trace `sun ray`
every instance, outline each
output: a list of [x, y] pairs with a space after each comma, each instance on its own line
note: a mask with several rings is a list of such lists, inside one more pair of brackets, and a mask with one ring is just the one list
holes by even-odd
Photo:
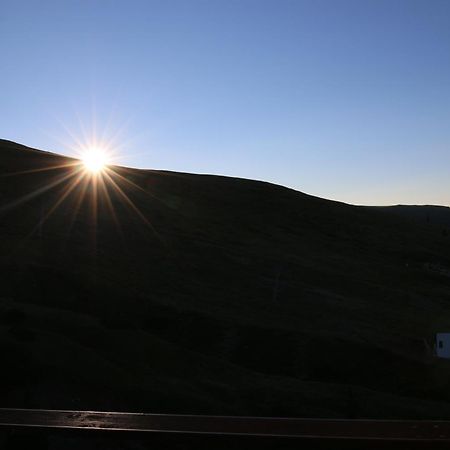
[[82, 204], [85, 198], [86, 194], [89, 184], [87, 180], [85, 178], [84, 182], [81, 187], [81, 190], [78, 195], [76, 200], [75, 205], [70, 215], [70, 220], [68, 232], [69, 236], [71, 234], [74, 223], [79, 212]]
[[91, 175], [90, 182], [92, 187], [91, 200], [91, 221], [93, 226], [92, 229], [94, 241], [96, 246], [97, 227], [98, 223], [98, 180], [97, 176]]
[[[89, 142], [95, 140], [94, 133], [88, 133], [83, 121], [78, 113], [76, 113], [77, 118], [78, 122], [81, 132], [83, 140], [83, 142]], [[81, 144], [80, 148], [84, 147], [83, 146], [83, 144]]]
[[34, 234], [37, 228], [44, 225], [50, 217], [59, 207], [70, 194], [79, 184], [86, 175], [82, 173], [79, 173], [78, 178], [74, 180], [72, 180], [70, 185], [66, 188], [62, 194], [56, 201], [43, 217], [41, 217], [39, 222], [37, 226], [32, 230], [31, 234]]
[[108, 190], [107, 186], [105, 182], [104, 177], [105, 176], [101, 175], [98, 180], [99, 182], [100, 188], [107, 205], [108, 209], [109, 210], [117, 229], [122, 237], [123, 234], [121, 225], [110, 196]]
[[104, 172], [104, 175], [108, 180], [116, 191], [128, 205], [138, 216], [153, 232], [161, 242], [165, 243], [161, 236], [156, 230], [150, 221], [139, 209], [126, 194], [118, 185], [107, 172]]
[[[59, 121], [60, 124], [65, 131], [68, 135], [73, 141], [74, 144], [71, 145], [70, 143], [62, 142], [60, 143], [62, 144], [69, 147], [72, 151], [77, 151], [77, 149], [82, 148], [83, 144], [83, 140], [82, 140], [63, 123], [63, 122]], [[82, 134], [83, 134], [83, 138], [86, 143], [86, 137], [83, 129]]]
[[[106, 146], [110, 148], [114, 148], [118, 146], [118, 142], [122, 142], [122, 146], [124, 143], [122, 137], [126, 130], [129, 126], [131, 119], [126, 119], [122, 125], [115, 127], [114, 133], [109, 133], [105, 127], [101, 137], [101, 142], [104, 142]], [[108, 129], [110, 127], [111, 117], [110, 117], [107, 124]]]
[[45, 172], [55, 170], [73, 167], [79, 165], [79, 161], [75, 161], [71, 163], [70, 163], [54, 165], [46, 167], [39, 168], [26, 170], [22, 171], [7, 173], [0, 175], [0, 178], [6, 178], [14, 176], [26, 175], [29, 174]]
[[[32, 236], [35, 235], [38, 230], [42, 230], [43, 226], [48, 219], [53, 213], [61, 204], [73, 190], [81, 181], [84, 176], [84, 174], [79, 171], [70, 174], [72, 178], [78, 174], [78, 178], [72, 181], [68, 188], [67, 187], [62, 196], [55, 203], [48, 212], [40, 217], [38, 222], [34, 228], [26, 235], [20, 240], [16, 248], [13, 252], [17, 251], [24, 248], [24, 247]], [[59, 180], [58, 179], [58, 183], [53, 183], [51, 187], [55, 187], [61, 183], [70, 179], [66, 176]]]
[[5, 212], [31, 200], [43, 194], [49, 190], [77, 175], [78, 171], [76, 170], [75, 172], [71, 172], [33, 191], [14, 201], [2, 206], [0, 209], [0, 213]]
[[132, 181], [128, 179], [114, 170], [110, 168], [106, 168], [106, 170], [112, 177], [116, 177], [120, 179], [120, 181], [121, 181], [142, 192], [161, 203], [165, 206], [167, 206], [166, 202], [165, 202], [161, 199], [147, 190], [138, 185]]

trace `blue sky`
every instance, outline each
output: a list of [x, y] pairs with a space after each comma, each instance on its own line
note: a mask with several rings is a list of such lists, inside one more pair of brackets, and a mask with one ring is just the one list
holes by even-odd
[[0, 137], [47, 150], [72, 155], [74, 142], [85, 133], [114, 138], [123, 164], [137, 167], [220, 174], [265, 180], [284, 185], [315, 195], [357, 204], [450, 204], [450, 0], [280, 0], [82, 1], [0, 1]]

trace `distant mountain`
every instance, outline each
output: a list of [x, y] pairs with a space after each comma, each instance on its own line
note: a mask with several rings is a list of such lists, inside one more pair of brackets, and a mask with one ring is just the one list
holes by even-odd
[[397, 214], [404, 217], [417, 221], [418, 223], [450, 227], [450, 208], [445, 206], [423, 205], [394, 205], [396, 206], [380, 207], [380, 209]]
[[434, 332], [450, 330], [450, 279], [428, 267], [450, 267], [450, 238], [438, 227], [428, 226], [403, 216], [418, 210], [359, 207], [325, 200], [272, 184], [236, 178], [114, 167], [109, 176], [94, 182], [84, 175], [75, 160], [0, 140], [0, 352], [3, 366], [0, 377], [0, 406], [282, 416], [418, 418], [450, 418], [450, 361], [434, 359], [431, 350]]

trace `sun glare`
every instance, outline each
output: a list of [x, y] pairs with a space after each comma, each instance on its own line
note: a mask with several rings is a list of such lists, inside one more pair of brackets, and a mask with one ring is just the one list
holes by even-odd
[[97, 148], [90, 148], [83, 153], [82, 157], [82, 161], [86, 170], [93, 174], [97, 174], [103, 171], [108, 164], [109, 160], [108, 154], [104, 150]]
[[[120, 218], [114, 206], [121, 203], [127, 206], [127, 209], [138, 217], [144, 225], [162, 241], [149, 218], [133, 201], [133, 194], [137, 192], [153, 196], [139, 184], [135, 183], [127, 170], [116, 165], [117, 160], [120, 155], [119, 150], [124, 144], [118, 145], [116, 141], [118, 134], [114, 137], [109, 137], [106, 131], [102, 131], [102, 140], [97, 140], [95, 132], [89, 137], [84, 130], [82, 138], [77, 138], [75, 133], [68, 132], [74, 143], [61, 143], [71, 151], [69, 160], [61, 159], [60, 165], [51, 164], [47, 167], [41, 167], [28, 171], [18, 173], [49, 171], [49, 180], [47, 184], [20, 199], [19, 204], [60, 186], [60, 195], [42, 209], [37, 223], [29, 236], [36, 232], [41, 235], [43, 226], [61, 205], [70, 198], [73, 208], [70, 215], [69, 234], [85, 203], [91, 215], [92, 245], [97, 245], [96, 237], [99, 214], [105, 214], [109, 213], [119, 233], [123, 233]], [[0, 212], [4, 209], [0, 204]], [[13, 202], [8, 208], [17, 203]]]

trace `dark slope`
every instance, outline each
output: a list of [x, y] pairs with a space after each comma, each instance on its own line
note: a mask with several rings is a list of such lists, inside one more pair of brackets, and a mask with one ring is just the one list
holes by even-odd
[[423, 225], [441, 227], [444, 234], [449, 231], [450, 225], [450, 208], [448, 207], [431, 205], [396, 205], [394, 206], [378, 208], [387, 212], [394, 213], [417, 222], [418, 223]]
[[73, 172], [73, 168], [44, 169], [72, 162], [67, 158], [0, 140], [0, 268], [2, 272], [2, 291], [0, 295], [0, 349], [5, 358], [0, 390], [3, 406], [146, 410], [153, 412], [359, 417], [450, 417], [450, 362], [432, 359], [428, 348], [436, 331], [450, 329], [450, 279], [425, 268], [429, 261], [450, 268], [450, 238], [435, 230], [382, 211], [323, 200], [272, 184], [232, 178], [118, 168], [122, 190], [139, 210], [139, 214], [107, 182], [111, 203], [99, 196], [97, 220], [94, 215], [94, 187], [88, 184], [82, 201], [83, 186], [75, 187], [43, 225], [38, 223], [65, 193], [72, 180], [57, 181]]

